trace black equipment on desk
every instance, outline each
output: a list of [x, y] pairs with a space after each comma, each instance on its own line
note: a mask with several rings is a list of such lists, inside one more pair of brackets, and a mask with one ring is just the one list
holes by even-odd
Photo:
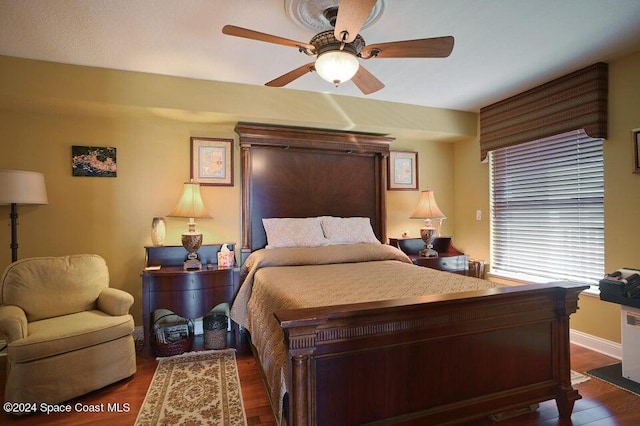
[[629, 268], [623, 268], [617, 270], [612, 273], [606, 275], [599, 283], [600, 293], [604, 296], [623, 297], [635, 299], [640, 299], [640, 270]]

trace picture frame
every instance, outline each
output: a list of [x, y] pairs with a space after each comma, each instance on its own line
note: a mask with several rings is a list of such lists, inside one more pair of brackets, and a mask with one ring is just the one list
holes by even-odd
[[116, 147], [79, 146], [73, 145], [71, 149], [72, 176], [77, 177], [117, 177], [117, 166]]
[[631, 129], [633, 148], [634, 146], [634, 173], [640, 174], [640, 128]]
[[406, 190], [417, 191], [419, 187], [418, 176], [418, 153], [414, 151], [390, 151], [388, 163], [388, 169], [387, 190]]
[[198, 183], [203, 186], [234, 186], [233, 171], [233, 139], [208, 138], [204, 137], [190, 137], [190, 143], [191, 153], [190, 157], [191, 161], [191, 166], [190, 177], [193, 181]]

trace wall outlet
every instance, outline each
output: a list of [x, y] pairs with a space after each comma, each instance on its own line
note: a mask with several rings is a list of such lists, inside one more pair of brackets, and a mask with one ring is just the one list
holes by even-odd
[[476, 210], [475, 220], [480, 221], [482, 218], [482, 211], [480, 210]]

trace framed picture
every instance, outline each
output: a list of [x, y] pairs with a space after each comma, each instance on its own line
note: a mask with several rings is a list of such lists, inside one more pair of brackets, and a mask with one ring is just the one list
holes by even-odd
[[111, 147], [72, 146], [72, 176], [99, 177], [117, 177], [117, 170], [116, 147]]
[[418, 153], [411, 151], [390, 151], [388, 166], [388, 177], [387, 190], [418, 190]]
[[191, 137], [191, 171], [190, 176], [193, 181], [199, 183], [204, 186], [233, 186], [233, 139], [221, 139], [213, 138]]
[[640, 174], [640, 128], [636, 128], [631, 130], [632, 136], [632, 140], [634, 148], [634, 173]]

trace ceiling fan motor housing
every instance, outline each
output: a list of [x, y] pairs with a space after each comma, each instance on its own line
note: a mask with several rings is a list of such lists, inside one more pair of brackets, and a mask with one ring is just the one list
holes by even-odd
[[328, 30], [317, 34], [311, 39], [310, 44], [314, 45], [316, 49], [316, 54], [320, 55], [329, 51], [342, 50], [351, 53], [356, 56], [358, 56], [366, 44], [363, 38], [359, 35], [357, 35], [354, 41], [350, 43], [344, 43], [335, 38], [333, 30]]

